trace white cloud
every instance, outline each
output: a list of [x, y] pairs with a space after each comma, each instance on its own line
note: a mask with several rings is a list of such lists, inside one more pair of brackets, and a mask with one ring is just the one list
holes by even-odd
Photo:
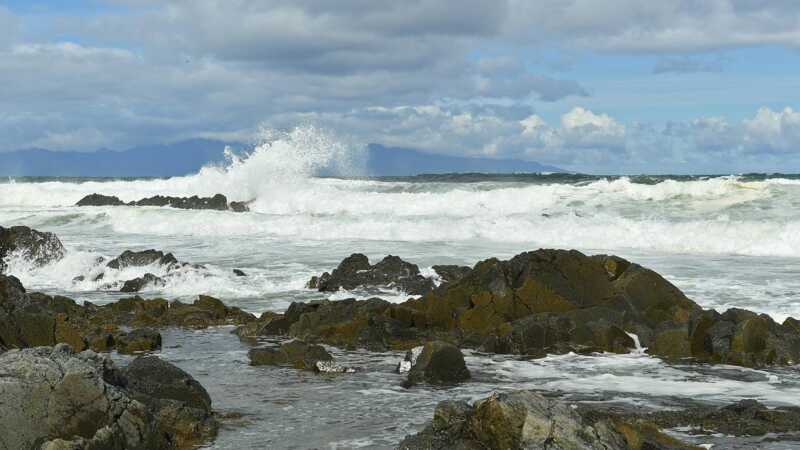
[[745, 136], [745, 142], [755, 151], [763, 150], [800, 153], [800, 112], [794, 111], [791, 107], [787, 107], [781, 111], [773, 111], [768, 108], [760, 108], [753, 119], [744, 120]]

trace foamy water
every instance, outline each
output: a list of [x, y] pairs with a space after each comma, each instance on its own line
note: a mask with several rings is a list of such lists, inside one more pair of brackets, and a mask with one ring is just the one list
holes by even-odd
[[[384, 180], [353, 178], [361, 173], [362, 152], [317, 129], [303, 128], [271, 138], [243, 158], [231, 156], [228, 166], [204, 168], [200, 173], [183, 177], [118, 181], [7, 181], [0, 184], [0, 226], [23, 225], [57, 233], [69, 251], [64, 260], [38, 269], [14, 256], [8, 260], [9, 268], [28, 288], [100, 303], [116, 300], [121, 282], [150, 272], [165, 278], [166, 286], [149, 288], [142, 294], [192, 300], [197, 294], [211, 294], [255, 313], [284, 310], [293, 301], [371, 297], [377, 293], [357, 291], [322, 294], [304, 288], [310, 276], [329, 270], [351, 252], [365, 252], [374, 262], [388, 254], [400, 255], [430, 273], [432, 264], [472, 264], [491, 255], [503, 258], [540, 247], [573, 248], [589, 253], [615, 253], [659, 271], [704, 307], [722, 310], [736, 306], [770, 314], [777, 320], [800, 314], [800, 180], [789, 176], [660, 177], [486, 177], [442, 180], [439, 176]], [[634, 350], [630, 355], [579, 356], [567, 355], [532, 361], [472, 355], [467, 361], [479, 380], [449, 391], [401, 390], [394, 375], [382, 372], [396, 364], [395, 356], [341, 352], [341, 357], [373, 367], [368, 379], [304, 380], [317, 391], [305, 392], [286, 384], [286, 373], [246, 367], [246, 348], [225, 331], [199, 335], [177, 333], [181, 347], [165, 348], [164, 355], [201, 376], [219, 405], [256, 414], [275, 424], [223, 432], [218, 448], [258, 448], [267, 435], [288, 427], [322, 446], [327, 437], [305, 427], [339, 414], [312, 397], [329, 388], [332, 405], [371, 411], [371, 415], [352, 410], [357, 420], [341, 422], [344, 432], [329, 434], [329, 448], [388, 447], [429, 418], [436, 400], [453, 397], [476, 398], [498, 388], [525, 387], [564, 392], [578, 399], [675, 406], [675, 394], [716, 403], [745, 398], [795, 405], [800, 381], [795, 368], [756, 372], [725, 367], [673, 367]], [[152, 207], [74, 207], [74, 202], [91, 193], [115, 195], [126, 201], [157, 195], [226, 195], [230, 200], [251, 201], [251, 212], [192, 211]], [[206, 266], [203, 270], [188, 267], [170, 274], [161, 266], [108, 271], [97, 258], [111, 259], [123, 251], [148, 248], [173, 252], [179, 260]], [[406, 299], [406, 293], [389, 291], [377, 294], [395, 303]], [[278, 389], [265, 403], [253, 403], [252, 394]], [[318, 422], [307, 422], [313, 411], [323, 416]], [[248, 277], [235, 277], [233, 268], [244, 270]], [[319, 178], [320, 173], [344, 175], [337, 178]], [[215, 356], [211, 359], [196, 357], [203, 351]], [[189, 344], [191, 336], [203, 336], [196, 344]], [[239, 370], [235, 382], [225, 378]], [[102, 271], [103, 280], [90, 281]]]

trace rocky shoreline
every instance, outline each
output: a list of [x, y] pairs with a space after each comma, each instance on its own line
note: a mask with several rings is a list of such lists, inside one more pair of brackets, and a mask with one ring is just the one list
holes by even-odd
[[[247, 357], [252, 365], [293, 367], [300, 370], [357, 377], [361, 368], [339, 364], [324, 346], [374, 351], [407, 350], [396, 370], [407, 376], [403, 386], [409, 390], [420, 384], [446, 388], [471, 381], [461, 349], [536, 358], [552, 354], [626, 353], [637, 349], [664, 360], [692, 364], [723, 364], [747, 367], [791, 366], [800, 361], [800, 322], [791, 318], [778, 324], [768, 316], [734, 308], [724, 313], [703, 309], [657, 273], [613, 255], [587, 256], [573, 250], [540, 250], [520, 254], [506, 261], [490, 258], [470, 267], [434, 266], [435, 276], [424, 277], [417, 266], [392, 255], [373, 265], [364, 255], [353, 254], [333, 270], [312, 278], [307, 286], [319, 290], [398, 288], [419, 296], [397, 304], [380, 299], [295, 302], [282, 314], [264, 313], [258, 317], [202, 294], [191, 304], [163, 299], [125, 298], [103, 306], [27, 291], [19, 280], [0, 269], [0, 407], [20, 403], [35, 414], [8, 414], [0, 418], [1, 435], [0, 448], [74, 449], [105, 448], [190, 448], [213, 439], [219, 427], [208, 392], [188, 374], [154, 356], [161, 349], [161, 329], [170, 327], [199, 328], [233, 324], [241, 341], [253, 344]], [[494, 395], [473, 403], [446, 401], [437, 406], [431, 424], [398, 445], [404, 449], [530, 448], [683, 449], [696, 448], [660, 430], [685, 427], [734, 435], [790, 434], [800, 432], [800, 408], [767, 408], [758, 402], [746, 401], [722, 407], [705, 406], [678, 412], [640, 413], [562, 401], [527, 390]], [[64, 257], [65, 250], [56, 236], [23, 227], [0, 228], [0, 260], [15, 252], [43, 266]], [[154, 251], [126, 252], [105, 265], [111, 269], [132, 265], [182, 266], [172, 254]], [[110, 352], [141, 355], [120, 369], [106, 356]]]

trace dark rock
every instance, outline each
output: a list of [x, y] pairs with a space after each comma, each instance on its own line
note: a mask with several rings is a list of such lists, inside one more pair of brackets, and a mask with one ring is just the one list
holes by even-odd
[[115, 196], [108, 196], [94, 193], [84, 197], [76, 203], [76, 206], [120, 206], [126, 204]]
[[138, 267], [147, 266], [155, 263], [167, 266], [178, 263], [177, 259], [170, 253], [164, 254], [164, 252], [152, 249], [137, 252], [126, 250], [120, 255], [107, 263], [107, 267], [115, 269], [121, 269], [127, 267]]
[[544, 397], [539, 394], [527, 391], [515, 391], [507, 394], [494, 394], [470, 406], [464, 402], [444, 401], [437, 406], [432, 422], [420, 433], [406, 437], [397, 448], [401, 450], [419, 450], [510, 449], [598, 449], [612, 450], [635, 449], [662, 449], [666, 450], [697, 449], [664, 434], [650, 424], [636, 421], [625, 422], [609, 418], [598, 420], [566, 403]]
[[9, 351], [0, 356], [0, 403], [4, 412], [0, 416], [0, 446], [4, 449], [61, 448], [86, 448], [167, 449], [172, 447], [168, 437], [158, 432], [159, 425], [152, 411], [143, 404], [132, 399], [124, 388], [107, 382], [106, 376], [115, 369], [112, 362], [92, 352], [74, 354], [68, 345]]
[[228, 205], [227, 198], [221, 194], [217, 194], [212, 197], [199, 197], [197, 196], [187, 197], [155, 196], [130, 203], [134, 206], [167, 206], [175, 208], [184, 209], [217, 210], [228, 210]]
[[308, 344], [299, 340], [294, 340], [283, 344], [279, 347], [268, 347], [251, 349], [248, 354], [252, 365], [256, 366], [261, 365], [288, 365], [298, 369], [313, 370], [319, 371], [318, 362], [333, 362], [333, 357], [321, 345]]
[[161, 335], [156, 331], [149, 329], [138, 329], [125, 333], [120, 333], [113, 338], [116, 348], [119, 353], [127, 354], [149, 352], [160, 350], [162, 345]]
[[470, 379], [470, 373], [466, 366], [463, 355], [459, 349], [453, 345], [442, 341], [433, 341], [425, 344], [415, 361], [413, 361], [405, 385], [410, 386], [418, 383], [425, 382], [432, 384], [452, 384]]
[[248, 208], [247, 202], [234, 202], [236, 201], [228, 203], [229, 209], [234, 212], [248, 212], [249, 210], [249, 206]]
[[143, 394], [150, 398], [176, 400], [184, 403], [188, 406], [202, 410], [207, 413], [211, 413], [211, 398], [203, 386], [183, 370], [155, 356], [137, 357], [123, 371], [124, 375], [127, 380], [127, 388], [139, 394]]
[[17, 226], [6, 228], [0, 226], [0, 273], [5, 272], [5, 259], [12, 254], [16, 253], [20, 254], [37, 266], [42, 266], [59, 260], [64, 257], [65, 251], [63, 245], [55, 234], [47, 232], [42, 232], [23, 226]]
[[722, 407], [716, 407], [706, 406], [677, 411], [660, 411], [644, 417], [646, 420], [650, 420], [664, 428], [691, 427], [707, 432], [712, 432], [735, 436], [763, 436], [769, 434], [775, 434], [796, 433], [800, 428], [800, 408], [790, 407], [770, 408], [755, 400], [742, 400], [736, 403]]
[[421, 275], [418, 266], [404, 261], [396, 256], [388, 256], [374, 265], [370, 265], [368, 258], [362, 254], [353, 254], [342, 261], [337, 268], [330, 273], [325, 272], [318, 277], [314, 277], [309, 281], [308, 286], [323, 291], [336, 291], [340, 289], [352, 290], [358, 287], [394, 287], [412, 295], [422, 295], [432, 290], [434, 285], [432, 280]]
[[233, 269], [234, 276], [235, 275], [239, 277], [246, 277], [247, 275], [245, 272], [239, 269]]
[[166, 285], [166, 283], [164, 279], [151, 273], [146, 273], [144, 276], [125, 281], [123, 286], [120, 290], [120, 292], [131, 293], [140, 291], [147, 287], [162, 287]]
[[433, 265], [433, 269], [441, 279], [442, 283], [451, 283], [459, 281], [467, 275], [472, 269], [466, 266], [448, 265]]

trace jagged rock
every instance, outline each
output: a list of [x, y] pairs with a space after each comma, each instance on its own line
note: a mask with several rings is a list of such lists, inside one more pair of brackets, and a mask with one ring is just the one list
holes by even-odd
[[411, 357], [413, 361], [404, 385], [409, 387], [422, 382], [433, 384], [451, 384], [468, 380], [471, 376], [466, 366], [463, 354], [458, 348], [451, 344], [439, 341], [425, 343], [417, 358], [413, 360], [413, 350]]
[[[217, 299], [202, 295], [192, 304], [157, 299], [147, 300], [137, 297], [126, 298], [110, 304], [100, 306], [89, 303], [79, 305], [69, 298], [36, 293], [28, 294], [18, 279], [0, 274], [0, 346], [7, 348], [23, 348], [37, 346], [49, 346], [61, 342], [68, 343], [77, 349], [90, 348], [97, 351], [109, 351], [116, 348], [122, 352], [149, 351], [160, 349], [160, 336], [157, 332], [145, 329], [169, 326], [200, 328], [219, 325], [244, 324], [256, 320], [254, 316], [234, 307], [228, 307]], [[122, 329], [136, 328], [129, 332]]]
[[318, 277], [314, 277], [309, 281], [308, 286], [323, 291], [336, 291], [340, 289], [352, 290], [358, 287], [395, 287], [411, 295], [421, 295], [433, 290], [434, 284], [432, 280], [421, 275], [418, 266], [404, 261], [398, 257], [389, 255], [375, 265], [370, 265], [368, 258], [362, 254], [353, 254], [342, 261], [337, 268], [330, 273], [326, 272]]
[[200, 197], [196, 196], [186, 197], [156, 196], [139, 200], [131, 203], [131, 205], [138, 206], [167, 206], [182, 209], [199, 209], [222, 210], [228, 210], [228, 205], [227, 198], [221, 194], [217, 194], [211, 197]]
[[55, 234], [47, 232], [42, 232], [23, 226], [16, 226], [7, 228], [0, 226], [0, 273], [4, 273], [6, 266], [5, 259], [13, 253], [19, 253], [25, 258], [29, 260], [36, 266], [42, 266], [59, 260], [64, 257], [65, 251], [63, 245]]
[[466, 266], [450, 265], [434, 265], [432, 268], [440, 278], [443, 283], [451, 283], [459, 281], [467, 275], [472, 269]]
[[121, 292], [130, 293], [142, 291], [145, 287], [162, 287], [166, 285], [166, 283], [164, 279], [151, 273], [146, 273], [144, 276], [125, 281], [120, 291]]
[[546, 398], [539, 394], [528, 391], [516, 391], [506, 394], [495, 394], [472, 405], [462, 401], [444, 401], [437, 405], [432, 422], [420, 433], [407, 437], [398, 446], [398, 450], [429, 450], [502, 449], [506, 450], [537, 449], [613, 450], [636, 449], [685, 450], [698, 448], [683, 443], [660, 432], [650, 424], [636, 421], [624, 422], [611, 419], [597, 420], [566, 403]]
[[137, 252], [127, 250], [117, 257], [107, 263], [107, 267], [115, 269], [122, 269], [128, 267], [140, 267], [155, 264], [166, 266], [179, 263], [172, 253], [165, 253], [161, 251], [151, 249]]
[[163, 432], [162, 421], [151, 407], [137, 400], [132, 390], [125, 387], [130, 381], [121, 376], [111, 360], [90, 351], [75, 354], [67, 345], [8, 351], [0, 356], [0, 407], [4, 413], [0, 415], [0, 450], [11, 450], [41, 448], [52, 449], [76, 448], [85, 449], [117, 448], [134, 449], [156, 449], [187, 448], [173, 445], [178, 442], [173, 434]]
[[251, 349], [248, 354], [252, 365], [256, 366], [261, 365], [288, 365], [300, 369], [319, 371], [318, 362], [333, 362], [333, 357], [320, 345], [308, 344], [299, 340], [294, 340], [283, 344], [279, 347], [267, 347]]
[[[303, 305], [292, 304], [293, 315], [270, 315], [267, 325], [242, 331], [246, 334], [285, 334], [308, 341], [348, 348], [366, 348], [372, 350], [409, 349], [430, 340], [443, 340], [462, 346], [491, 352], [520, 354], [538, 357], [551, 353], [629, 352], [635, 347], [634, 334], [649, 354], [667, 359], [733, 364], [745, 366], [790, 365], [800, 362], [800, 322], [791, 319], [779, 325], [768, 316], [735, 309], [722, 314], [704, 310], [656, 272], [614, 256], [601, 255], [589, 257], [577, 251], [539, 250], [520, 254], [507, 261], [491, 258], [480, 262], [459, 280], [447, 283], [417, 299], [411, 299], [401, 304], [392, 304], [378, 299], [311, 302]], [[372, 268], [364, 256], [356, 254], [347, 259], [331, 274], [315, 280], [319, 289], [340, 285], [348, 289], [372, 277], [366, 275]]]
[[[130, 202], [127, 205], [132, 206], [149, 206], [170, 207], [182, 209], [217, 210], [230, 210], [236, 212], [245, 212], [249, 210], [246, 202], [232, 202], [228, 203], [227, 198], [221, 194], [217, 194], [211, 197], [199, 197], [196, 195], [189, 197], [185, 197], [163, 196], [159, 195]], [[108, 196], [95, 193], [84, 197], [75, 206], [121, 206], [126, 204], [114, 196]]]
[[95, 193], [86, 196], [77, 202], [75, 206], [120, 206], [126, 204], [115, 196], [108, 196]]

